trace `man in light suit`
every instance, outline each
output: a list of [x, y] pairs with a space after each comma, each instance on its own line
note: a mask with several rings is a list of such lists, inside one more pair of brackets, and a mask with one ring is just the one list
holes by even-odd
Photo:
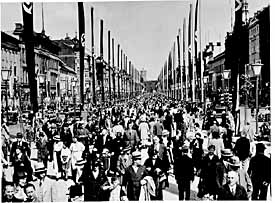
[[37, 198], [38, 202], [54, 202], [56, 201], [57, 193], [57, 188], [56, 181], [55, 177], [51, 176], [46, 176], [47, 169], [45, 168], [43, 163], [38, 163], [35, 170], [35, 175], [37, 176], [37, 180], [34, 181], [33, 184], [35, 187], [37, 195]]

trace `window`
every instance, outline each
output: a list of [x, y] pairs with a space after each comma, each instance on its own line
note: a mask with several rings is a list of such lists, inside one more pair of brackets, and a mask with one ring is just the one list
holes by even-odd
[[14, 66], [14, 76], [16, 76], [16, 66]]

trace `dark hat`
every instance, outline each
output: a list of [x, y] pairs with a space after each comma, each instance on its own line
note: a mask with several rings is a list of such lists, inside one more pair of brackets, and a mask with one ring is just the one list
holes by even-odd
[[141, 153], [142, 152], [136, 151], [132, 153], [132, 157], [134, 160], [139, 159], [141, 159]]
[[229, 149], [224, 149], [221, 151], [221, 155], [224, 157], [232, 157], [233, 155], [232, 151]]
[[17, 175], [19, 179], [22, 179], [27, 177], [27, 176], [26, 172], [20, 171], [18, 173], [17, 171]]
[[17, 138], [23, 138], [23, 134], [20, 132], [17, 133]]
[[47, 170], [42, 162], [38, 162], [40, 163], [37, 163], [34, 173], [37, 174], [42, 173], [46, 173], [47, 171]]
[[267, 147], [263, 144], [265, 143], [257, 143], [256, 146], [256, 151], [257, 153], [262, 152], [264, 152], [266, 148]]

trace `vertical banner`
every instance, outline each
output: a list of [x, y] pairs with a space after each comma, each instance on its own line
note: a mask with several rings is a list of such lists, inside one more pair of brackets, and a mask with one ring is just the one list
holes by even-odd
[[35, 66], [35, 59], [34, 46], [33, 25], [33, 3], [29, 2], [23, 2], [22, 5], [23, 18], [24, 30], [23, 36], [25, 44], [26, 54], [26, 62], [27, 66], [29, 83], [30, 91], [30, 104], [31, 102], [33, 112], [35, 113], [38, 111], [37, 90], [37, 82], [38, 76], [36, 75]]
[[84, 13], [84, 9], [83, 2], [78, 2], [78, 11], [79, 29], [79, 43], [80, 61], [80, 99], [83, 109], [84, 103], [84, 63], [85, 39], [85, 24]]
[[118, 67], [120, 67], [120, 57], [119, 59], [120, 53], [120, 44], [118, 44], [117, 49], [117, 68], [118, 72], [117, 77], [117, 87], [118, 91], [117, 89], [118, 93], [118, 99], [120, 99], [120, 73], [121, 75], [120, 70], [122, 70]]

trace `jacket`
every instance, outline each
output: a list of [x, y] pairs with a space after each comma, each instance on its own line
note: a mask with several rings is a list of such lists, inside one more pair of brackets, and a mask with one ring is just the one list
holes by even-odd
[[245, 190], [241, 185], [237, 184], [236, 187], [235, 195], [232, 194], [229, 188], [228, 184], [227, 184], [225, 185], [224, 185], [218, 195], [218, 200], [225, 200], [223, 201], [230, 200], [248, 200], [247, 194]]
[[56, 184], [56, 180], [46, 177], [45, 176], [44, 182], [43, 180], [42, 185], [40, 185], [40, 180], [38, 179], [35, 181], [33, 183], [36, 189], [37, 198], [39, 202], [56, 202], [57, 194], [58, 191], [57, 190], [58, 186]]
[[180, 180], [184, 180], [189, 181], [194, 180], [194, 165], [192, 160], [189, 156], [184, 154], [184, 155], [179, 156], [178, 159], [175, 160], [174, 170], [175, 178], [177, 181]]
[[127, 196], [129, 200], [139, 200], [141, 185], [140, 181], [148, 174], [145, 168], [145, 166], [140, 166], [137, 171], [137, 173], [136, 174], [131, 164], [125, 171], [125, 173], [123, 179], [122, 186], [125, 186], [127, 189]]

